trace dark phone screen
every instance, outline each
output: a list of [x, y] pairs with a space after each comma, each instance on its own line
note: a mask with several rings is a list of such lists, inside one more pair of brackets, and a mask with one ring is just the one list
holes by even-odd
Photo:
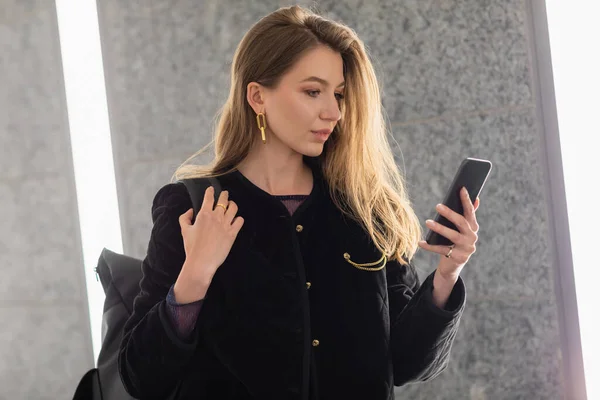
[[[488, 160], [478, 159], [469, 157], [464, 159], [458, 169], [442, 203], [459, 214], [463, 215], [464, 211], [460, 195], [460, 190], [463, 186], [467, 188], [472, 203], [479, 195], [487, 179], [492, 168], [492, 163]], [[435, 245], [447, 245], [449, 246], [453, 244], [450, 240], [434, 231], [430, 229], [425, 240], [428, 244]], [[458, 231], [458, 227], [437, 212], [433, 220], [451, 229]]]

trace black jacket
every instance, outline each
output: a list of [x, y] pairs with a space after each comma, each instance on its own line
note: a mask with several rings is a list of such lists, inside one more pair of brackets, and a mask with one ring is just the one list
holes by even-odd
[[[352, 399], [387, 400], [394, 398], [393, 388], [411, 381], [426, 381], [440, 374], [446, 367], [465, 304], [466, 295], [463, 281], [459, 278], [444, 310], [432, 303], [433, 272], [421, 284], [413, 266], [407, 268], [395, 261], [385, 261], [368, 236], [356, 222], [342, 216], [330, 199], [326, 182], [314, 160], [306, 157], [313, 171], [314, 183], [312, 193], [291, 217], [281, 202], [253, 184], [238, 171], [218, 178], [223, 188], [236, 203], [245, 222], [227, 258], [217, 271], [207, 293], [190, 342], [179, 339], [166, 312], [166, 294], [181, 270], [185, 255], [178, 217], [193, 206], [183, 183], [169, 183], [158, 190], [152, 205], [153, 228], [142, 270], [141, 291], [135, 301], [133, 314], [126, 325], [119, 355], [120, 374], [128, 392], [138, 398], [167, 398], [179, 382], [178, 399], [226, 400], [230, 399], [325, 400]], [[380, 260], [364, 271], [350, 263], [368, 264]]]

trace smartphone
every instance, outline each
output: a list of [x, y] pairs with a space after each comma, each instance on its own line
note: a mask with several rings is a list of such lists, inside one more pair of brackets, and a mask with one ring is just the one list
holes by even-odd
[[[492, 168], [492, 163], [488, 160], [473, 158], [469, 157], [464, 159], [458, 169], [442, 203], [459, 214], [464, 215], [464, 211], [460, 194], [460, 190], [464, 186], [467, 190], [472, 203], [479, 195], [487, 179]], [[433, 245], [453, 245], [453, 242], [444, 236], [430, 229], [425, 239], [428, 244]], [[453, 223], [443, 216], [438, 213], [435, 214], [434, 221], [454, 230], [459, 230]]]

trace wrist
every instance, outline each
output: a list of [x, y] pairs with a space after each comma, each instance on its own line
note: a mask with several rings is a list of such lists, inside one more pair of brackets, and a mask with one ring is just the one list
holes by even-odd
[[179, 275], [178, 279], [183, 277], [188, 282], [196, 284], [209, 284], [212, 280], [214, 274], [215, 268], [209, 267], [207, 263], [203, 262], [204, 261], [193, 262], [186, 260], [183, 265]]
[[448, 300], [458, 278], [450, 277], [444, 277], [437, 269], [433, 279], [433, 284], [432, 299], [433, 303], [440, 309], [445, 309]]
[[185, 274], [181, 273], [174, 285], [173, 292], [176, 302], [180, 304], [188, 304], [202, 299], [205, 297], [211, 282], [210, 278], [192, 279]]
[[436, 269], [435, 276], [438, 280], [442, 280], [445, 282], [451, 283], [453, 284], [457, 282], [462, 268], [458, 269], [451, 273], [443, 273], [442, 262], [440, 262], [440, 263]]
[[433, 283], [434, 288], [451, 288], [455, 285], [458, 280], [458, 274], [445, 275], [441, 273], [439, 269], [436, 269], [434, 276]]

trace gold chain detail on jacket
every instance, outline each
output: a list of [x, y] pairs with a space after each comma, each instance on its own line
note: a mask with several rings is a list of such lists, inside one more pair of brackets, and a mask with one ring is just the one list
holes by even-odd
[[[344, 253], [344, 255], [343, 255], [347, 262], [351, 264], [355, 267], [361, 270], [372, 271], [378, 271], [384, 268], [387, 262], [385, 254], [382, 257], [382, 258], [377, 261], [369, 263], [359, 264], [354, 262], [350, 260], [350, 256], [348, 253]], [[368, 266], [372, 266], [377, 264], [381, 262], [382, 261], [384, 261], [383, 265], [379, 267], [372, 268], [368, 268]]]

